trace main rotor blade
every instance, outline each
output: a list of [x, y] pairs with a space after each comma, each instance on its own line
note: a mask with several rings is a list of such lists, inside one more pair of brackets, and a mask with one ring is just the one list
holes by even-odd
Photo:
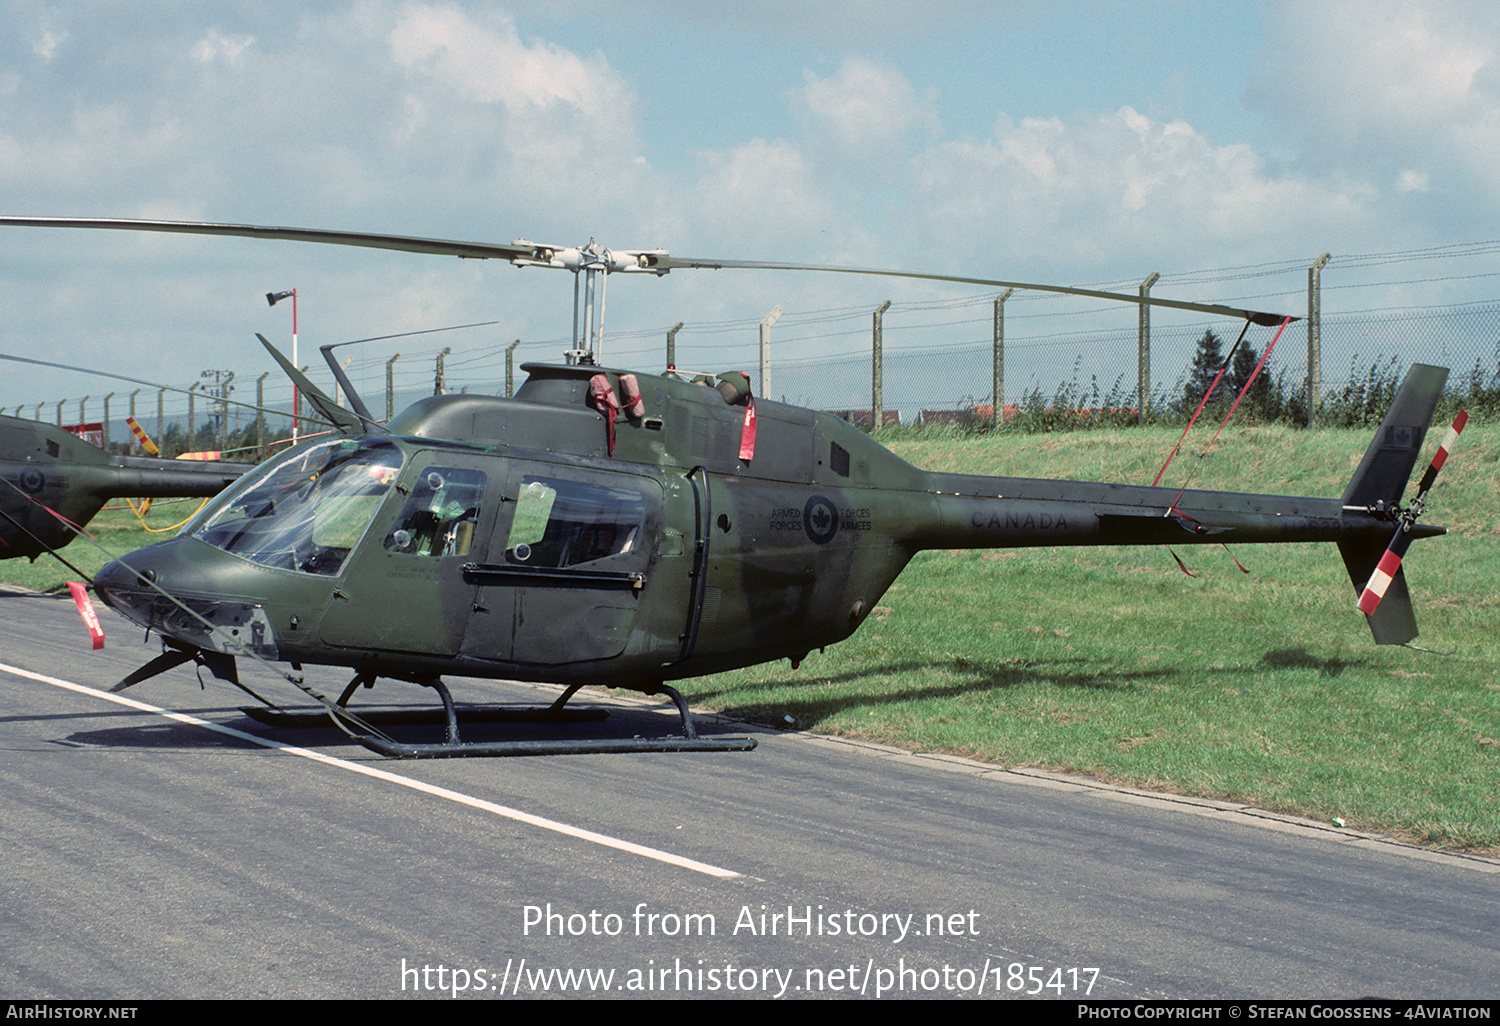
[[333, 244], [480, 259], [495, 258], [509, 260], [531, 258], [537, 247], [523, 243], [501, 244], [445, 240], [345, 231], [233, 224], [124, 219], [37, 217], [0, 216], [0, 226], [16, 226], [109, 229], [208, 235], [224, 235], [276, 240]]
[[[332, 230], [230, 224], [121, 219], [0, 216], [0, 226], [17, 226], [112, 229], [231, 236], [334, 244], [480, 259], [504, 259], [518, 264], [562, 267], [577, 271], [576, 262], [558, 258], [570, 248], [538, 245], [521, 239], [507, 244], [470, 242]], [[1131, 295], [1091, 289], [952, 275], [872, 268], [783, 262], [674, 257], [662, 250], [647, 251], [619, 251], [615, 256], [624, 258], [607, 269], [613, 271], [634, 271], [662, 275], [674, 269], [749, 269], [815, 271], [893, 277], [1066, 294], [1112, 301], [1183, 310], [1245, 320], [1266, 327], [1299, 318], [1220, 305]]]
[[1261, 326], [1276, 326], [1284, 321], [1301, 319], [1280, 314], [1245, 310], [1222, 305], [1197, 303], [1153, 297], [1143, 300], [1138, 296], [1091, 289], [1009, 281], [963, 276], [846, 266], [678, 257], [664, 255], [659, 257], [653, 270], [659, 271], [679, 268], [792, 270], [829, 272], [917, 279], [1075, 295], [1106, 300], [1185, 310], [1229, 318], [1244, 319]]

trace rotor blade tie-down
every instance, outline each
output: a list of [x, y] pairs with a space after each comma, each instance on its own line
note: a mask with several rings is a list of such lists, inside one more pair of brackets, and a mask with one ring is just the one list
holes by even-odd
[[1235, 353], [1246, 335], [1251, 322], [1247, 318], [1238, 337], [1223, 361], [1213, 381], [1205, 392], [1182, 434], [1168, 456], [1152, 483], [1153, 487], [1157, 486], [1169, 465], [1178, 453], [1182, 443], [1200, 415], [1209, 400], [1215, 393], [1221, 380], [1228, 369]]
[[1282, 334], [1293, 318], [1287, 317], [1283, 321], [1276, 334], [1268, 345], [1256, 367], [1241, 389], [1224, 420], [1209, 443], [1215, 441], [1237, 409], [1240, 403], [1261, 371]]
[[608, 454], [613, 457], [616, 439], [616, 419], [622, 407], [617, 403], [613, 390], [606, 375], [602, 373], [591, 376], [587, 400], [589, 406], [599, 411], [605, 418], [607, 426]]

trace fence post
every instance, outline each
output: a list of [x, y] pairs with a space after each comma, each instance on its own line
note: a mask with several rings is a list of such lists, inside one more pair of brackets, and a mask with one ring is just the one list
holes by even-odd
[[506, 349], [506, 397], [514, 397], [514, 352], [521, 343], [521, 339], [517, 338]]
[[447, 392], [444, 365], [445, 358], [451, 351], [451, 347], [446, 347], [436, 356], [434, 395], [443, 395]]
[[679, 321], [671, 328], [667, 331], [666, 362], [667, 369], [675, 369], [676, 365], [675, 344], [676, 335], [684, 326], [684, 322]]
[[164, 394], [166, 389], [163, 387], [158, 389], [157, 410], [156, 438], [160, 440], [164, 439]]
[[873, 434], [880, 429], [883, 423], [883, 336], [882, 327], [883, 315], [891, 305], [891, 301], [886, 300], [873, 312], [872, 341], [872, 416], [871, 433]]
[[1321, 390], [1320, 317], [1320, 272], [1331, 258], [1331, 254], [1326, 252], [1310, 265], [1308, 272], [1308, 399], [1307, 422], [1309, 427], [1313, 427], [1318, 407]]
[[[130, 394], [130, 411], [129, 415], [131, 419], [135, 419], [136, 415], [136, 397], [141, 389], [137, 389]], [[132, 446], [139, 443], [132, 442], [127, 444], [127, 452], [129, 452]]]
[[[344, 408], [344, 397], [339, 382], [335, 376], [335, 403], [339, 408]], [[353, 353], [339, 362], [339, 368], [346, 371], [353, 359]]]
[[393, 366], [400, 355], [398, 351], [386, 362], [386, 421], [389, 422], [394, 417], [394, 387]]
[[1159, 279], [1159, 273], [1153, 271], [1142, 283], [1139, 289], [1140, 298], [1138, 324], [1138, 398], [1139, 402], [1138, 423], [1143, 425], [1146, 419], [1150, 396], [1150, 323], [1149, 290]]
[[760, 378], [759, 385], [761, 395], [767, 399], [771, 398], [771, 377], [769, 355], [769, 333], [770, 329], [783, 313], [783, 308], [777, 304], [760, 323]]
[[110, 441], [110, 435], [109, 431], [111, 399], [115, 393], [111, 392], [106, 395], [103, 400], [104, 411], [103, 414], [103, 435], [104, 449], [108, 452]]
[[80, 430], [82, 430], [82, 426], [86, 421], [86, 403], [92, 397], [87, 395], [79, 401], [79, 420]]
[[58, 401], [56, 410], [57, 426], [61, 427], [63, 423], [63, 407], [67, 399]]
[[232, 384], [235, 375], [234, 371], [229, 371], [217, 390], [219, 394], [219, 445], [221, 452], [227, 447], [227, 439], [229, 406], [228, 395], [233, 391]]
[[1007, 288], [994, 299], [993, 328], [993, 364], [992, 387], [993, 402], [992, 427], [999, 428], [1003, 423], [1004, 365], [1003, 303], [1013, 294], [1013, 288]]
[[256, 431], [258, 456], [264, 451], [265, 441], [264, 385], [266, 378], [271, 374], [268, 370], [257, 379], [257, 395], [256, 402], [257, 410]]

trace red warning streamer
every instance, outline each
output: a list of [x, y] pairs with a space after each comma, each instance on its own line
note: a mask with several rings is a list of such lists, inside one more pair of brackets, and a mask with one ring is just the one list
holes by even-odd
[[93, 651], [103, 649], [105, 642], [105, 634], [83, 583], [68, 581], [68, 587], [91, 638]]
[[739, 456], [741, 460], [748, 462], [753, 460], [755, 452], [756, 430], [756, 413], [754, 396], [747, 391], [746, 402], [746, 410], [742, 430], [742, 436]]

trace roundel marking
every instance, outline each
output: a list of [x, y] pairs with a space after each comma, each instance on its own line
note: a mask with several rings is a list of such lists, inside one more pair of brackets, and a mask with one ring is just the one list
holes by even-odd
[[27, 467], [22, 470], [19, 479], [20, 487], [29, 494], [34, 495], [40, 493], [45, 485], [45, 476], [42, 471], [34, 467]]
[[804, 527], [807, 535], [812, 542], [819, 545], [826, 544], [837, 534], [839, 523], [839, 514], [836, 506], [828, 499], [820, 495], [813, 495], [808, 500], [804, 509]]

